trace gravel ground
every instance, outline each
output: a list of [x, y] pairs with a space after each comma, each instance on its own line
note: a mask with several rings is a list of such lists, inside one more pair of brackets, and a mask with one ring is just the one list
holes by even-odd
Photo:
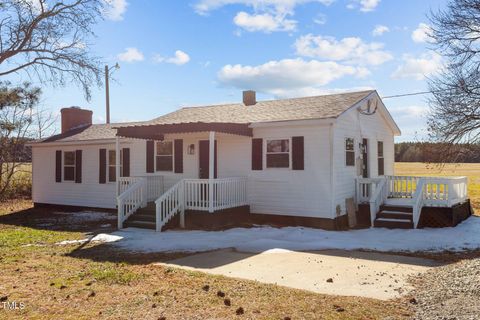
[[423, 274], [413, 282], [416, 288], [412, 293], [412, 298], [411, 302], [416, 312], [414, 319], [459, 319], [480, 319], [480, 257], [475, 259], [463, 260], [459, 262], [436, 268]]

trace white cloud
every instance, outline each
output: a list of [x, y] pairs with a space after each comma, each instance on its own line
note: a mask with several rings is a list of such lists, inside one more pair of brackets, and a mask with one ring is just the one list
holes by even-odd
[[289, 18], [294, 15], [296, 6], [303, 4], [315, 2], [328, 5], [336, 0], [246, 0], [200, 0], [193, 6], [198, 14], [205, 15], [212, 11], [227, 5], [243, 5], [252, 8], [253, 13], [249, 13], [242, 11], [237, 13], [233, 20], [237, 26], [251, 32], [258, 31], [269, 33], [276, 31], [284, 31], [288, 32], [296, 30], [297, 21]]
[[125, 62], [134, 62], [143, 61], [144, 57], [143, 53], [138, 50], [139, 49], [132, 47], [128, 47], [130, 48], [126, 48], [124, 52], [117, 55], [118, 60]]
[[369, 86], [360, 86], [362, 87], [342, 88], [328, 88], [308, 87], [297, 89], [280, 89], [275, 91], [274, 96], [277, 98], [286, 98], [303, 97], [325, 95], [332, 94], [336, 94], [348, 92], [374, 90], [374, 88]]
[[105, 10], [103, 14], [106, 18], [110, 20], [117, 21], [123, 20], [123, 16], [126, 11], [128, 4], [126, 0], [104, 0], [106, 4]]
[[410, 55], [404, 55], [403, 60], [403, 64], [398, 67], [392, 75], [392, 78], [396, 79], [407, 78], [418, 80], [422, 80], [429, 76], [433, 75], [441, 70], [443, 65], [441, 56], [439, 54], [432, 52], [424, 54], [417, 58]]
[[375, 36], [380, 36], [390, 31], [389, 27], [382, 25], [376, 25], [373, 31], [372, 30], [372, 35]]
[[159, 55], [154, 56], [154, 61], [160, 63], [169, 63], [177, 65], [183, 65], [189, 62], [190, 60], [190, 56], [186, 53], [180, 50], [176, 50], [174, 56], [172, 57], [163, 57]]
[[249, 32], [262, 31], [266, 33], [270, 33], [276, 31], [294, 31], [296, 28], [296, 20], [286, 19], [285, 17], [278, 15], [274, 16], [268, 13], [260, 14], [254, 14], [252, 15], [245, 12], [241, 11], [234, 17], [234, 23], [239, 27], [244, 29]]
[[215, 10], [227, 5], [233, 5], [238, 4], [247, 6], [252, 7], [257, 11], [263, 11], [272, 9], [279, 13], [292, 12], [296, 6], [307, 3], [314, 2], [320, 3], [325, 5], [329, 5], [336, 0], [259, 0], [199, 0], [194, 6], [196, 12], [200, 14], [206, 14], [211, 11]]
[[321, 25], [323, 25], [327, 23], [327, 16], [324, 14], [318, 13], [320, 14], [317, 14], [316, 18], [313, 19], [314, 23]]
[[278, 96], [282, 96], [303, 95], [308, 92], [312, 93], [319, 92], [326, 89], [321, 87], [346, 76], [350, 76], [360, 78], [365, 76], [369, 72], [364, 68], [344, 65], [334, 62], [325, 62], [314, 60], [307, 61], [298, 57], [297, 59], [287, 59], [276, 61], [270, 61], [264, 64], [255, 66], [241, 65], [226, 65], [219, 71], [218, 76], [220, 83], [237, 88], [243, 89], [247, 88]]
[[312, 57], [337, 61], [343, 61], [353, 63], [372, 65], [379, 65], [393, 58], [391, 54], [383, 49], [383, 44], [379, 43], [366, 43], [362, 41], [362, 39], [355, 37], [344, 38], [339, 41], [332, 37], [320, 36], [315, 36], [311, 34], [308, 34], [297, 39], [295, 43], [296, 53], [301, 56]]
[[379, 4], [381, 0], [352, 0], [347, 6], [348, 9], [354, 9], [358, 8], [363, 12], [370, 12], [374, 10]]
[[419, 43], [424, 43], [429, 41], [430, 40], [430, 36], [431, 30], [430, 26], [424, 23], [420, 23], [417, 28], [412, 33], [411, 37], [414, 42]]

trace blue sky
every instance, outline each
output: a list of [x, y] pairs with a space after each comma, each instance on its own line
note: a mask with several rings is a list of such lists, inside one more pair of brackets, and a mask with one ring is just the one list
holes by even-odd
[[[442, 63], [442, 59], [430, 50], [427, 37], [428, 21], [426, 14], [445, 5], [444, 0], [274, 0], [196, 0], [184, 1], [124, 0], [109, 0], [112, 5], [104, 20], [95, 27], [96, 38], [92, 40], [92, 51], [110, 65], [118, 62], [122, 68], [114, 73], [115, 82], [111, 83], [111, 97], [112, 121], [147, 120], [185, 106], [241, 101], [242, 89], [257, 89], [259, 99], [265, 99], [311, 95], [354, 89], [375, 88], [383, 96], [427, 90], [425, 77], [435, 75]], [[94, 122], [104, 122], [104, 88], [94, 89], [92, 100], [87, 103], [79, 87], [72, 85], [60, 88], [44, 88], [43, 105], [56, 112], [63, 107], [75, 105], [94, 110]], [[383, 100], [404, 132], [398, 141], [414, 139], [416, 135], [421, 135], [425, 125], [422, 116], [426, 110], [426, 96]]]

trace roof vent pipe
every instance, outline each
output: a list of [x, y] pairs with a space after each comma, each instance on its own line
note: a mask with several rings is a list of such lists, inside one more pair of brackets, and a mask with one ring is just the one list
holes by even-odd
[[254, 105], [257, 103], [256, 98], [256, 92], [252, 90], [246, 90], [248, 91], [243, 91], [243, 102], [245, 106], [249, 106]]

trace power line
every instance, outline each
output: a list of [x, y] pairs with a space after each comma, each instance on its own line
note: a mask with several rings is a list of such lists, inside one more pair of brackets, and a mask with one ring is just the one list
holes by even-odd
[[432, 91], [424, 91], [422, 92], [409, 93], [403, 94], [401, 94], [389, 96], [380, 97], [383, 99], [396, 98], [401, 97], [412, 96], [419, 95], [435, 93]]

